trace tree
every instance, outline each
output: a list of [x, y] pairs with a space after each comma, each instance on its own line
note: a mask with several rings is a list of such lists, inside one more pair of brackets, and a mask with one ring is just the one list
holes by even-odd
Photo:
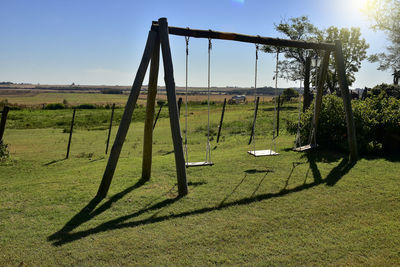
[[[304, 69], [305, 63], [307, 56], [315, 56], [316, 51], [307, 50], [298, 48], [275, 47], [269, 46], [264, 46], [263, 51], [267, 53], [283, 53], [285, 58], [284, 60], [279, 60], [278, 69], [281, 77], [293, 81], [304, 79], [305, 74]], [[287, 22], [286, 20], [282, 21], [277, 25], [275, 23], [275, 29], [284, 35], [284, 37], [293, 40], [316, 41], [322, 41], [323, 32], [313, 25], [309, 20], [307, 16], [302, 16], [295, 18], [290, 18]]]
[[[355, 74], [359, 69], [361, 65], [361, 61], [366, 58], [366, 51], [369, 47], [365, 40], [361, 38], [360, 28], [353, 28], [349, 29], [345, 28], [339, 29], [336, 27], [332, 26], [325, 30], [321, 30], [314, 26], [309, 20], [307, 16], [303, 16], [296, 18], [292, 18], [287, 21], [281, 21], [281, 23], [274, 26], [276, 30], [284, 35], [284, 37], [293, 40], [298, 40], [320, 42], [332, 42], [336, 40], [341, 40], [342, 42], [346, 73], [350, 86], [355, 80]], [[305, 78], [305, 63], [308, 56], [313, 58], [316, 57], [322, 58], [318, 51], [295, 48], [277, 48], [269, 46], [264, 46], [263, 51], [269, 53], [283, 52], [285, 59], [279, 61], [279, 67], [280, 77], [293, 81]], [[335, 67], [334, 55], [331, 55], [331, 62], [328, 77], [328, 87], [332, 93], [337, 90], [338, 82], [336, 75]], [[316, 76], [316, 68], [312, 72], [312, 76]], [[316, 80], [312, 79], [313, 83]]]
[[299, 96], [299, 93], [295, 90], [291, 88], [289, 88], [285, 89], [282, 93], [282, 98], [286, 101], [290, 101], [291, 99]]
[[398, 85], [398, 80], [400, 76], [400, 22], [400, 0], [369, 0], [367, 6], [364, 10], [373, 23], [371, 29], [383, 31], [391, 44], [386, 47], [386, 53], [379, 53], [370, 55], [368, 59], [371, 62], [378, 62], [379, 64], [378, 69], [383, 71], [391, 69], [393, 73], [393, 83]]
[[[359, 28], [353, 27], [349, 29], [347, 28], [343, 28], [339, 29], [334, 26], [332, 26], [325, 30], [324, 37], [324, 42], [333, 42], [336, 40], [341, 40], [343, 52], [345, 68], [348, 85], [350, 86], [354, 83], [355, 79], [355, 73], [359, 71], [362, 61], [368, 57], [366, 51], [369, 47], [369, 45], [364, 38], [361, 38], [361, 33]], [[331, 55], [327, 78], [327, 85], [331, 93], [338, 92], [338, 79], [336, 73], [336, 64], [334, 55]]]

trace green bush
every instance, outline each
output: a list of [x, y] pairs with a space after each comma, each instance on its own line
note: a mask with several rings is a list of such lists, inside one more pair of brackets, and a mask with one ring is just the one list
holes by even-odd
[[398, 99], [400, 99], [400, 87], [399, 85], [387, 84], [384, 83], [380, 85], [377, 85], [368, 92], [368, 96], [371, 97], [376, 97], [382, 94], [382, 96], [390, 97], [394, 97]]
[[2, 141], [4, 140], [0, 140], [0, 161], [3, 161], [9, 158], [8, 144], [6, 144]]
[[161, 100], [157, 100], [157, 105], [159, 106], [167, 104], [166, 103], [166, 101]]
[[104, 89], [100, 91], [102, 92], [100, 93], [107, 94], [123, 94], [123, 90], [119, 89]]
[[299, 95], [299, 93], [295, 90], [292, 88], [289, 88], [285, 89], [282, 93], [281, 98], [285, 101], [289, 101], [293, 98], [297, 98]]
[[97, 108], [96, 105], [92, 104], [81, 104], [75, 107], [78, 109], [95, 109]]
[[[400, 149], [400, 101], [392, 97], [385, 97], [383, 93], [378, 96], [369, 98], [364, 101], [352, 101], [352, 105], [356, 129], [358, 149], [362, 153], [374, 153], [382, 151], [393, 152]], [[337, 150], [347, 150], [347, 129], [342, 98], [333, 95], [323, 96], [321, 111], [317, 133], [317, 143], [324, 147], [331, 148]], [[306, 144], [310, 134], [314, 103], [302, 116], [301, 121], [301, 134], [302, 144]], [[287, 130], [294, 134], [297, 132], [297, 122], [287, 122]]]
[[65, 108], [64, 104], [60, 103], [50, 103], [52, 104], [47, 104], [45, 107], [45, 109], [52, 110], [63, 109]]

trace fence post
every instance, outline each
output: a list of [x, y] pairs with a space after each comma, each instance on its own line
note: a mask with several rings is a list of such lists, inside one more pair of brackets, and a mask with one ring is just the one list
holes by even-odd
[[71, 122], [70, 131], [68, 144], [67, 149], [66, 159], [70, 158], [69, 157], [70, 148], [72, 136], [74, 123], [75, 118], [76, 108], [73, 109], [73, 114]]
[[2, 113], [0, 127], [0, 142], [3, 138], [3, 135], [5, 130], [6, 122], [8, 113], [10, 108], [8, 106], [4, 106]]
[[112, 106], [112, 109], [110, 121], [108, 135], [106, 145], [105, 155], [106, 154], [108, 153], [109, 143], [111, 132], [113, 119], [115, 106], [115, 102]]
[[225, 97], [223, 107], [221, 115], [220, 123], [218, 128], [217, 143], [219, 142], [220, 135], [223, 122], [224, 115], [226, 104], [226, 99]]

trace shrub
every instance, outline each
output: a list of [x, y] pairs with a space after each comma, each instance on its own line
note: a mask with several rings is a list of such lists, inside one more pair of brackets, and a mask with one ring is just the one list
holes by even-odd
[[398, 99], [400, 99], [400, 86], [398, 85], [394, 85], [390, 84], [390, 85], [384, 83], [380, 85], [377, 85], [368, 92], [368, 96], [371, 97], [376, 97], [382, 94], [382, 96], [390, 97], [394, 97]]
[[[202, 100], [200, 104], [203, 105], [208, 105], [208, 101], [207, 100], [203, 100], [203, 102]], [[210, 101], [210, 105], [215, 105], [215, 101]]]
[[[364, 101], [353, 101], [352, 104], [357, 136], [357, 142], [360, 153], [375, 153], [381, 151], [392, 152], [400, 149], [400, 101], [392, 97], [385, 97], [382, 93], [378, 96], [369, 98]], [[317, 133], [317, 142], [324, 147], [328, 147], [337, 150], [343, 150], [347, 149], [347, 129], [342, 98], [333, 95], [323, 96], [321, 111]], [[301, 130], [302, 144], [307, 144], [310, 133], [313, 114], [313, 105], [302, 115], [301, 122]], [[287, 122], [287, 130], [294, 134], [297, 132], [297, 122]]]
[[100, 91], [104, 94], [123, 94], [123, 91], [120, 89], [104, 89]]
[[285, 89], [282, 93], [282, 99], [286, 101], [290, 101], [291, 99], [299, 96], [299, 93], [295, 90], [291, 88], [289, 88]]
[[96, 109], [96, 105], [92, 104], [81, 104], [76, 107], [78, 109]]
[[157, 105], [159, 106], [167, 104], [166, 103], [166, 101], [161, 100], [157, 100]]
[[47, 104], [45, 107], [45, 109], [52, 110], [64, 109], [65, 108], [64, 104], [60, 103], [50, 103], [52, 104]]
[[2, 141], [4, 140], [0, 140], [0, 161], [3, 161], [9, 158], [8, 144], [6, 144]]

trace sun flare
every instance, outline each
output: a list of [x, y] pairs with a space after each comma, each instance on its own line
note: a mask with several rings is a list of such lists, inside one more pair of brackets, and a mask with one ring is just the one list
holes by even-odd
[[370, 4], [373, 1], [369, 0], [349, 0], [350, 5], [352, 10], [355, 11], [362, 12], [369, 8]]

